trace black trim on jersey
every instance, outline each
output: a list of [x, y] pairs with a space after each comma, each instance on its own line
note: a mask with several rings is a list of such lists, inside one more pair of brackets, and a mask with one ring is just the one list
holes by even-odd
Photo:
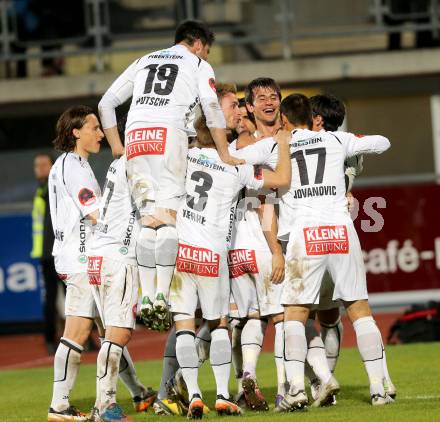
[[277, 145], [276, 141], [272, 147], [270, 152], [272, 153], [274, 150], [276, 146], [277, 148], [278, 143]]
[[335, 134], [331, 132], [326, 132], [328, 133], [335, 137], [338, 142], [342, 145], [342, 143], [339, 139]]
[[141, 61], [141, 56], [136, 62], [136, 64], [139, 63], [140, 59]]
[[199, 67], [202, 61], [201, 58], [197, 57], [199, 61], [198, 63], [198, 67]]
[[238, 166], [234, 166], [238, 174], [239, 170]]
[[68, 153], [65, 153], [65, 155], [62, 161], [62, 177], [64, 185], [66, 185], [64, 175], [65, 161], [67, 157]]
[[184, 330], [176, 332], [176, 338], [181, 335], [183, 335], [187, 334], [193, 336], [195, 339], [195, 333], [193, 331], [187, 330]]

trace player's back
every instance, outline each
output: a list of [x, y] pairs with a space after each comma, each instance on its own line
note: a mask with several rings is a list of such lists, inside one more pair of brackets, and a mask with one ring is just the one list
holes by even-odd
[[213, 75], [211, 66], [206, 62], [190, 52], [184, 46], [176, 45], [167, 49], [156, 51], [146, 55], [133, 64], [133, 96], [127, 121], [127, 131], [138, 122], [147, 123], [160, 123], [169, 125], [184, 130], [189, 117], [199, 102], [199, 90], [198, 83], [201, 74]]
[[226, 164], [221, 161], [215, 148], [191, 148], [188, 154], [188, 163], [186, 181], [186, 198], [185, 202], [178, 211], [177, 222], [179, 235], [179, 239], [194, 245], [203, 246], [218, 252], [224, 252], [230, 241], [236, 204], [239, 192], [245, 185], [250, 184], [257, 188], [261, 187], [263, 182], [254, 178], [253, 167], [249, 165], [231, 166]]
[[345, 193], [344, 162], [346, 153], [340, 139], [331, 132], [316, 132], [308, 130], [300, 129], [293, 132], [290, 144], [290, 152], [292, 167], [292, 182], [289, 190], [280, 192], [284, 205], [294, 211], [295, 215], [302, 214], [321, 216], [326, 218], [335, 214], [348, 214]]
[[126, 160], [125, 156], [113, 161], [108, 170], [99, 211], [99, 218], [95, 226], [90, 254], [109, 257], [115, 260], [136, 264], [136, 259], [135, 248], [137, 235], [139, 231], [139, 225], [137, 212], [130, 195], [128, 183], [126, 175]]

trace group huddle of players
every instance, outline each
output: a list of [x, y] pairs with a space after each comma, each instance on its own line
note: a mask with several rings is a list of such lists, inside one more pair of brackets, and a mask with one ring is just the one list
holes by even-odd
[[[55, 236], [54, 253], [56, 270], [66, 283], [66, 327], [55, 356], [53, 394], [47, 421], [130, 421], [116, 400], [116, 387], [119, 376], [130, 391], [136, 411], [143, 412], [151, 406], [157, 414], [186, 414], [188, 418], [201, 418], [208, 410], [197, 382], [199, 366], [209, 358], [217, 386], [215, 409], [219, 415], [240, 415], [243, 409], [270, 410], [257, 382], [256, 367], [269, 319], [275, 326], [274, 352], [277, 377], [276, 412], [287, 412], [305, 409], [309, 402], [303, 377], [309, 378], [313, 407], [335, 404], [340, 386], [333, 375], [343, 333], [338, 307], [343, 304], [356, 333], [358, 346], [370, 381], [371, 404], [380, 405], [391, 403], [397, 392], [388, 374], [382, 338], [369, 309], [365, 271], [359, 241], [349, 213], [350, 191], [355, 176], [362, 170], [362, 154], [382, 153], [391, 146], [383, 136], [358, 136], [337, 130], [345, 118], [345, 105], [335, 97], [320, 94], [309, 99], [298, 93], [282, 99], [279, 85], [271, 78], [256, 78], [245, 88], [245, 98], [238, 99], [235, 85], [215, 83], [214, 72], [206, 60], [215, 35], [201, 22], [187, 21], [177, 27], [174, 46], [142, 56], [126, 69], [109, 88], [98, 105], [103, 132], [94, 110], [84, 106], [71, 107], [58, 118], [54, 146], [63, 152], [54, 165], [49, 176], [50, 209]], [[162, 382], [158, 393], [140, 383], [126, 346], [135, 327], [137, 313], [149, 328], [161, 331], [170, 329], [164, 353]], [[95, 320], [103, 342], [97, 358], [97, 397], [91, 413], [83, 414], [68, 401], [79, 369], [81, 353]], [[105, 133], [115, 159], [109, 168], [102, 194], [88, 161], [89, 155], [98, 152]], [[132, 97], [122, 142], [115, 109]], [[234, 399], [228, 390], [232, 363], [239, 390]], [[320, 332], [316, 328], [315, 319], [319, 320]]]

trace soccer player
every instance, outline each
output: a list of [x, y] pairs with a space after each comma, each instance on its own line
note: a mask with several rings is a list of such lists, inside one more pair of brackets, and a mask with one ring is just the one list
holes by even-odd
[[[341, 321], [339, 309], [340, 303], [332, 300], [334, 287], [330, 274], [326, 271], [321, 285], [320, 302], [317, 308], [317, 314], [321, 328], [321, 336], [324, 343], [327, 359], [331, 372], [334, 372], [338, 358], [343, 334], [343, 326]], [[337, 131], [339, 127], [343, 124], [346, 112], [344, 103], [333, 95], [323, 94], [313, 96], [309, 99], [312, 110], [313, 131]], [[352, 196], [350, 192], [355, 178], [361, 173], [363, 166], [363, 155], [346, 158], [345, 164], [345, 179], [347, 191], [347, 195]], [[391, 380], [386, 363], [385, 349], [384, 351], [384, 360], [385, 388], [388, 395], [394, 399], [396, 395], [396, 389]], [[312, 381], [312, 395], [317, 394], [316, 382]], [[320, 351], [315, 347], [315, 353]], [[310, 343], [309, 347], [308, 360], [310, 352]]]
[[135, 251], [136, 240], [140, 229], [137, 210], [132, 202], [126, 176], [126, 160], [124, 156], [113, 161], [108, 170], [99, 212], [99, 218], [91, 242], [88, 260], [88, 276], [102, 322], [105, 329], [105, 334], [97, 360], [97, 397], [91, 420], [108, 421], [126, 420], [125, 414], [116, 401], [116, 394], [118, 374], [129, 389], [136, 411], [141, 412], [146, 411], [156, 397], [155, 392], [144, 387], [137, 377], [133, 363], [126, 347], [135, 327], [139, 285], [139, 279]]
[[[205, 24], [195, 21], [186, 21], [176, 28], [175, 46], [148, 54], [138, 59], [121, 74], [103, 96], [99, 105], [100, 114], [106, 136], [115, 154], [123, 152], [123, 148], [116, 126], [115, 108], [132, 96], [126, 127], [126, 141], [127, 171], [131, 192], [142, 219], [142, 227], [139, 235], [137, 256], [143, 297], [141, 311], [145, 318], [165, 318], [168, 312], [166, 303], [177, 254], [177, 233], [175, 225], [176, 212], [185, 193], [186, 158], [188, 146], [187, 123], [199, 103], [207, 119], [207, 125], [218, 149], [219, 156], [226, 163], [235, 165], [242, 162], [230, 156], [226, 137], [224, 117], [219, 106], [215, 90], [215, 79], [213, 70], [206, 61], [215, 36]], [[155, 289], [154, 282], [156, 277], [158, 282]]]
[[[254, 410], [268, 410], [268, 405], [258, 386], [256, 378], [256, 365], [261, 350], [268, 318], [272, 319], [276, 332], [274, 345], [277, 374], [277, 391], [276, 404], [281, 401], [285, 393], [286, 380], [282, 355], [283, 339], [283, 308], [280, 303], [282, 287], [280, 284], [284, 277], [284, 258], [281, 246], [277, 238], [278, 225], [274, 207], [275, 193], [267, 189], [253, 190], [247, 189], [238, 209], [233, 239], [229, 253], [231, 284], [232, 293], [237, 311], [230, 314], [241, 319], [246, 318], [241, 334], [241, 345], [243, 356], [243, 372], [242, 387], [247, 407]], [[258, 142], [263, 137], [273, 136], [280, 128], [279, 110], [281, 98], [281, 92], [277, 83], [272, 78], [259, 78], [250, 82], [245, 91], [248, 112], [255, 118], [256, 131], [250, 134], [251, 138], [240, 137], [230, 145], [231, 153], [235, 154], [238, 149], [250, 142]], [[250, 130], [252, 121], [243, 122]]]
[[69, 403], [69, 394], [74, 385], [79, 368], [82, 350], [97, 316], [95, 304], [87, 277], [87, 255], [92, 226], [97, 220], [101, 191], [88, 161], [89, 154], [99, 153], [101, 140], [104, 136], [97, 118], [92, 109], [86, 106], [75, 106], [66, 110], [57, 121], [54, 145], [56, 149], [63, 152], [52, 167], [49, 177], [49, 195], [51, 216], [55, 239], [53, 250], [56, 271], [67, 285], [65, 305], [66, 322], [64, 332], [55, 354], [53, 394], [48, 416], [48, 422], [63, 421], [85, 421], [86, 416]]
[[[365, 271], [359, 241], [347, 208], [343, 163], [347, 157], [368, 153], [382, 153], [390, 147], [389, 141], [381, 136], [366, 136], [361, 138], [342, 132], [312, 132], [311, 107], [307, 98], [298, 94], [285, 98], [281, 105], [281, 115], [285, 129], [293, 131], [290, 145], [292, 161], [292, 183], [290, 189], [281, 197], [282, 218], [289, 222], [290, 232], [286, 256], [286, 277], [284, 282], [282, 302], [285, 307], [284, 337], [285, 345], [284, 354], [285, 364], [290, 390], [280, 405], [280, 410], [287, 411], [303, 408], [308, 402], [304, 389], [304, 363], [307, 353], [305, 328], [311, 305], [318, 303], [322, 277], [327, 269], [336, 283], [333, 298], [342, 300], [355, 330], [359, 349], [369, 377], [372, 405], [390, 404], [393, 400], [384, 392], [383, 349], [381, 335], [373, 319], [368, 303]], [[339, 390], [339, 385], [331, 374], [328, 380], [320, 388], [318, 396], [313, 405], [318, 406]]]
[[228, 314], [230, 290], [227, 268], [227, 246], [231, 233], [231, 217], [235, 209], [234, 199], [236, 200], [239, 190], [248, 185], [252, 188], [285, 186], [290, 172], [290, 165], [287, 146], [284, 139], [290, 137], [284, 133], [278, 138], [280, 153], [275, 172], [264, 170], [256, 179], [252, 165], [232, 166], [222, 163], [203, 116], [196, 122], [197, 138], [197, 146], [189, 151], [186, 184], [187, 193], [185, 203], [179, 210], [177, 221], [179, 232], [179, 250], [176, 262], [176, 270], [171, 287], [170, 300], [176, 326], [176, 355], [189, 392], [190, 402], [188, 412], [188, 418], [201, 418], [203, 413], [202, 395], [197, 382], [198, 368], [198, 359], [196, 350], [194, 314], [199, 300], [204, 320], [208, 320], [211, 330], [211, 340], [210, 357], [217, 385], [217, 398], [215, 408], [219, 414], [240, 414], [240, 408], [230, 399], [228, 386], [231, 358], [231, 345], [224, 317]]
[[[158, 397], [153, 406], [157, 414], [182, 414], [181, 409], [185, 409], [187, 404], [187, 399], [180, 394], [176, 394], [175, 397], [168, 397], [168, 392], [166, 386], [168, 381], [173, 378], [178, 368], [178, 364], [175, 354], [175, 346], [176, 342], [175, 329], [173, 328], [170, 332], [166, 343], [163, 360], [163, 367], [161, 383]], [[225, 83], [216, 83], [216, 92], [219, 103], [225, 118], [228, 139], [236, 129], [240, 121], [240, 111], [238, 107], [237, 90], [235, 84]], [[211, 342], [209, 327], [203, 324], [196, 337], [196, 344], [200, 365], [209, 358], [210, 340]], [[186, 389], [184, 382], [179, 372], [173, 381], [176, 392]]]

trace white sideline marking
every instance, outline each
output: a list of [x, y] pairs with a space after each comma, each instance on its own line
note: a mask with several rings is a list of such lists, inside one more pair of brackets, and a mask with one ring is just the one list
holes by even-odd
[[[419, 395], [415, 396], [405, 396], [401, 397], [401, 399], [406, 400], [429, 400], [440, 399], [440, 395]], [[399, 400], [399, 396], [395, 399], [398, 401]]]

